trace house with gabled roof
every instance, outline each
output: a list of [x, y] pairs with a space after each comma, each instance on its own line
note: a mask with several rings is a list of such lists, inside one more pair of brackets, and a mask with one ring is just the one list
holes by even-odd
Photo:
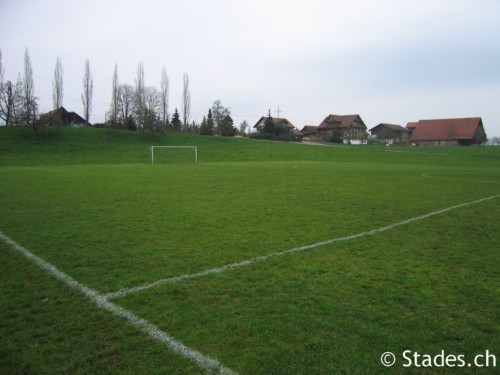
[[75, 112], [68, 112], [63, 106], [46, 113], [40, 116], [40, 122], [50, 125], [58, 125], [69, 126], [86, 127], [91, 126], [91, 124]]
[[302, 128], [301, 133], [302, 133], [304, 138], [312, 139], [316, 137], [318, 133], [318, 126], [308, 125], [307, 125]]
[[[270, 116], [272, 120], [275, 125], [283, 125], [287, 130], [291, 131], [296, 128], [295, 127], [292, 123], [285, 118], [275, 117]], [[266, 120], [269, 116], [262, 116], [257, 122], [254, 126], [254, 128], [258, 131], [256, 132], [261, 132], [264, 128]]]
[[338, 115], [330, 114], [324, 119], [318, 127], [318, 133], [324, 137], [330, 135], [337, 133], [344, 143], [361, 144], [366, 143], [367, 137], [366, 129], [368, 129], [359, 114], [349, 115]]
[[437, 119], [429, 120], [421, 120], [415, 123], [408, 123], [407, 128], [412, 129], [410, 139], [410, 143], [420, 146], [458, 146], [479, 145], [487, 141], [481, 117], [474, 117], [472, 118]]
[[380, 123], [380, 124], [370, 129], [371, 137], [387, 144], [387, 145], [394, 144], [400, 145], [404, 145], [408, 144], [410, 132], [410, 130], [400, 125], [390, 124], [384, 123]]

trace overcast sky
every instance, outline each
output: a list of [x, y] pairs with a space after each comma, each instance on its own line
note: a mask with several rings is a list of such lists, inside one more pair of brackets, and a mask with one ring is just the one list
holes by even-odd
[[246, 119], [252, 126], [270, 109], [275, 116], [278, 104], [284, 116], [300, 129], [305, 125], [317, 125], [329, 114], [360, 114], [369, 129], [382, 122], [404, 125], [422, 119], [482, 116], [488, 136], [500, 136], [500, 0], [492, 0], [157, 0], [0, 0], [0, 46], [6, 79], [15, 80], [23, 68], [24, 50], [28, 48], [34, 72], [35, 95], [39, 97], [41, 113], [52, 109], [52, 82], [57, 57], [61, 58], [64, 71], [64, 107], [82, 114], [81, 92], [85, 59], [89, 59], [94, 81], [94, 95], [91, 122], [102, 122], [110, 104], [113, 68], [118, 63], [119, 82], [133, 84], [139, 62], [144, 64], [146, 86], [160, 86], [161, 69], [165, 66], [170, 80], [170, 112], [180, 108], [183, 72], [189, 73], [192, 104], [191, 119], [200, 122], [215, 99], [230, 107], [236, 126]]

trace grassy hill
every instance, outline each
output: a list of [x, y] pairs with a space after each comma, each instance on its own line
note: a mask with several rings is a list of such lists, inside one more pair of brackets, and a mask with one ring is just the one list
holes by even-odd
[[[467, 361], [488, 350], [498, 355], [499, 342], [498, 287], [498, 239], [500, 224], [500, 149], [492, 147], [448, 148], [383, 148], [363, 146], [317, 146], [176, 134], [112, 133], [104, 129], [49, 128], [37, 140], [24, 128], [0, 128], [0, 232], [101, 296], [153, 283], [149, 289], [119, 295], [109, 301], [155, 326], [191, 348], [241, 374], [351, 374], [422, 373], [422, 367], [403, 367], [405, 350], [427, 354], [464, 354]], [[5, 242], [0, 240], [0, 370], [9, 374], [71, 373], [196, 374], [208, 371], [101, 306], [40, 268]], [[198, 145], [200, 164], [159, 154], [156, 165], [150, 165], [150, 145]], [[387, 350], [395, 353], [397, 360], [393, 367], [385, 368], [379, 358]], [[444, 373], [447, 369], [432, 367], [424, 373]], [[491, 368], [473, 368], [476, 373], [491, 373]], [[453, 373], [466, 373], [467, 368], [453, 368]]]
[[[314, 161], [385, 162], [406, 163], [410, 164], [419, 162], [444, 165], [471, 164], [480, 167], [485, 164], [499, 166], [500, 147], [477, 147], [459, 148], [427, 147], [417, 148], [403, 147], [359, 146], [332, 145], [325, 147], [250, 140], [245, 138], [219, 137], [212, 137], [171, 133], [167, 134], [155, 134], [127, 131], [114, 132], [107, 129], [79, 129], [64, 127], [49, 127], [41, 131], [38, 137], [34, 139], [30, 130], [23, 127], [8, 128], [0, 126], [0, 166], [17, 165], [63, 165], [86, 164], [117, 164], [150, 163], [149, 146], [154, 145], [194, 145], [199, 147], [200, 162], [284, 161], [305, 160]], [[433, 159], [428, 155], [442, 155], [447, 157]]]

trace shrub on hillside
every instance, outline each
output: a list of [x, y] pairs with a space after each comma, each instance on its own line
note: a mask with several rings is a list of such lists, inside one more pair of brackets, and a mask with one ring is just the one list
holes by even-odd
[[302, 138], [294, 136], [293, 134], [289, 133], [276, 135], [274, 134], [258, 132], [259, 133], [252, 133], [250, 136], [251, 139], [264, 140], [280, 141], [291, 142], [301, 142]]

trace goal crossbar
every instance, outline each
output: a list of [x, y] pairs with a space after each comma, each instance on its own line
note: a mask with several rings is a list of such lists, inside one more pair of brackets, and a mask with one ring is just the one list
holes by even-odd
[[191, 149], [194, 151], [195, 155], [195, 164], [197, 164], [198, 158], [197, 146], [152, 146], [150, 147], [151, 155], [151, 163], [154, 164], [154, 149], [157, 148], [161, 148], [180, 149]]

